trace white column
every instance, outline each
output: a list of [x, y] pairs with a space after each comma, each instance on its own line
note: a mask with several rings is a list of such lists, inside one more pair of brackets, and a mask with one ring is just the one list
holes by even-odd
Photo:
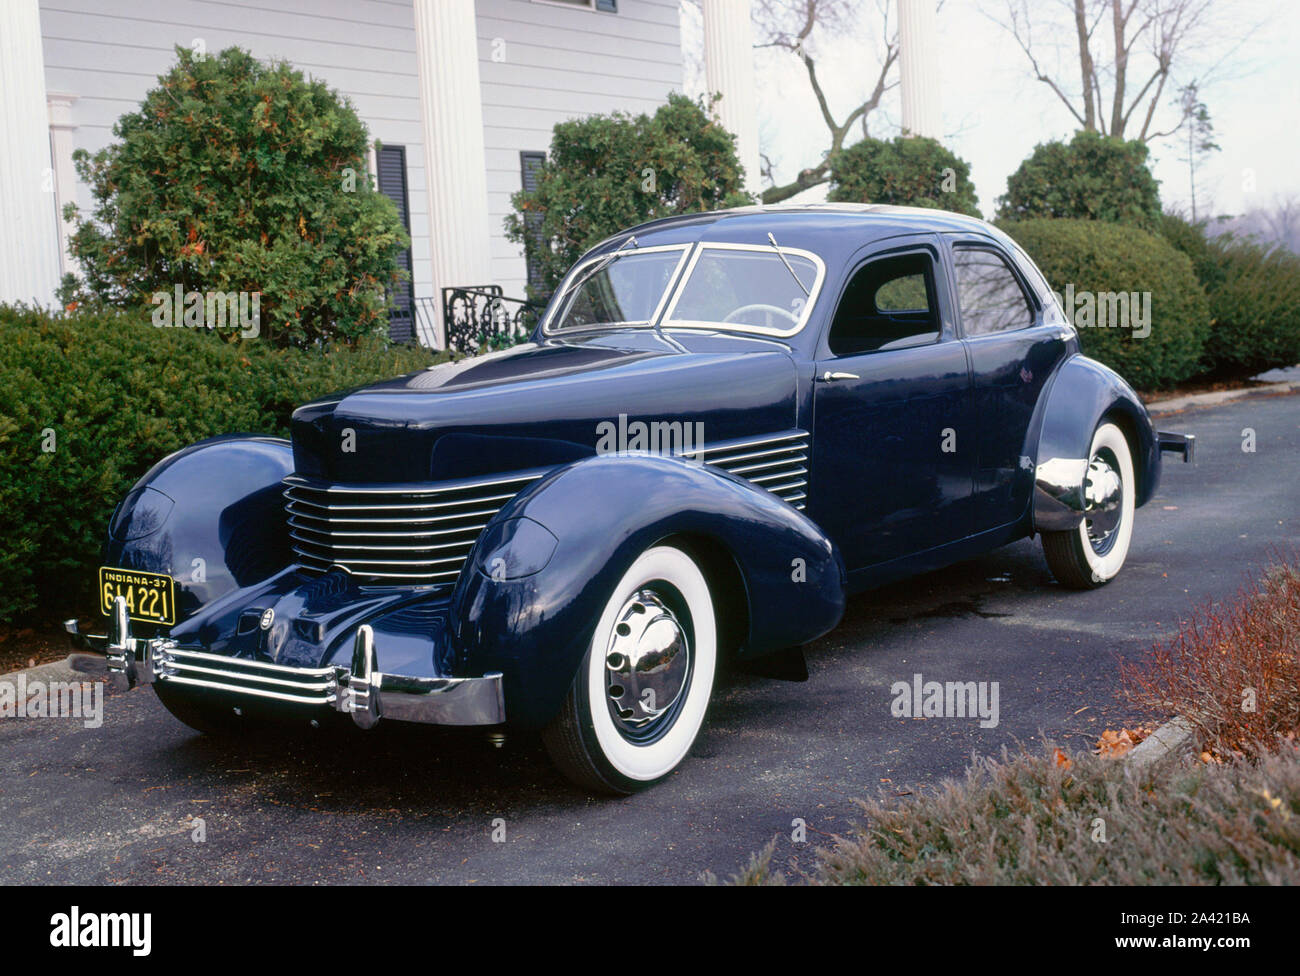
[[902, 110], [902, 127], [905, 135], [925, 136], [938, 140], [942, 139], [941, 85], [938, 48], [935, 0], [899, 0], [900, 78]]
[[76, 191], [77, 179], [72, 157], [74, 146], [73, 132], [77, 129], [70, 111], [78, 96], [68, 93], [51, 91], [47, 95], [52, 163], [53, 167], [62, 273], [77, 272], [77, 265], [69, 250], [68, 241], [75, 228], [73, 223], [63, 218], [63, 210], [66, 204], [76, 202]]
[[60, 275], [58, 230], [47, 110], [42, 43], [37, 0], [6, 0], [0, 4], [0, 302], [52, 302]]
[[750, 0], [702, 0], [706, 86], [708, 95], [721, 94], [722, 98], [714, 106], [719, 123], [736, 136], [737, 155], [745, 170], [745, 189], [757, 197], [761, 191], [757, 110], [756, 106]]
[[474, 0], [414, 0], [414, 10], [420, 95], [424, 139], [434, 295], [438, 313], [438, 343], [445, 348], [445, 325], [441, 321], [441, 288], [492, 284], [483, 121]]

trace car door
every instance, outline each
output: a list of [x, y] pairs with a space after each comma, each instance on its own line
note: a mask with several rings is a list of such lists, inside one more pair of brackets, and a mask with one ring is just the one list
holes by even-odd
[[932, 234], [893, 239], [860, 255], [843, 287], [829, 327], [819, 341], [814, 389], [814, 472], [810, 512], [839, 545], [849, 571], [863, 569], [962, 538], [969, 533], [974, 452], [959, 432], [971, 428], [970, 380], [965, 350], [957, 337], [947, 279], [940, 263], [942, 241]]
[[1035, 288], [1009, 250], [991, 238], [978, 235], [950, 235], [947, 240], [951, 255], [949, 263], [962, 338], [970, 359], [974, 409], [976, 462], [974, 477], [973, 516], [976, 531], [991, 530], [1022, 518], [1031, 500], [1035, 463], [1027, 443], [1030, 423], [1044, 385], [1063, 357], [1073, 335], [1058, 308], [1045, 296], [1046, 284]]

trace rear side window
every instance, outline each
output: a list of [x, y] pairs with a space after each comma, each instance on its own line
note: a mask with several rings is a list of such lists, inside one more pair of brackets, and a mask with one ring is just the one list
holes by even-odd
[[932, 343], [939, 339], [940, 327], [934, 294], [932, 261], [924, 252], [878, 259], [868, 263], [855, 272], [836, 311], [829, 337], [829, 345], [833, 355], [840, 356]]
[[958, 302], [965, 336], [979, 336], [1026, 328], [1034, 323], [1034, 308], [1016, 276], [1001, 255], [990, 249], [958, 246], [954, 252], [954, 268], [957, 280]]

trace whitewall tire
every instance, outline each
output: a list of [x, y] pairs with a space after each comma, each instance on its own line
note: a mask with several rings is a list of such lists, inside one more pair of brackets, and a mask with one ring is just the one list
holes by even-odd
[[1067, 531], [1042, 533], [1043, 548], [1052, 573], [1063, 585], [1080, 589], [1090, 589], [1104, 585], [1116, 576], [1124, 565], [1132, 538], [1136, 485], [1132, 458], [1128, 441], [1119, 427], [1112, 423], [1103, 423], [1095, 430], [1089, 453], [1089, 466], [1085, 482], [1085, 517], [1077, 528]]
[[705, 575], [690, 555], [675, 546], [661, 544], [644, 551], [633, 563], [609, 595], [561, 713], [543, 732], [543, 740], [558, 769], [580, 786], [602, 792], [629, 794], [669, 776], [688, 754], [703, 723], [711, 695], [718, 657], [717, 630], [713, 601]]

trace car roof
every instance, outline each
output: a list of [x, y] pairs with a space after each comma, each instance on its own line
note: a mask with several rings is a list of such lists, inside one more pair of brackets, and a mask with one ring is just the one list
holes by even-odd
[[980, 234], [1006, 243], [1007, 239], [1000, 230], [979, 218], [937, 209], [854, 203], [759, 205], [666, 217], [640, 224], [604, 239], [586, 252], [584, 261], [624, 246], [633, 235], [638, 248], [687, 244], [696, 242], [766, 244], [771, 233], [783, 248], [812, 250], [831, 264], [848, 257], [863, 245], [906, 234], [941, 233]]
[[[748, 206], [700, 213], [676, 215], [647, 222], [630, 229], [638, 238], [661, 234], [668, 231], [698, 228], [701, 237], [706, 237], [705, 226], [713, 231], [739, 224], [750, 225], [765, 223], [795, 231], [852, 227], [870, 237], [916, 232], [972, 232], [989, 234], [994, 228], [979, 218], [953, 212], [927, 208], [857, 203], [805, 203]], [[609, 240], [621, 240], [627, 235], [624, 231]]]

